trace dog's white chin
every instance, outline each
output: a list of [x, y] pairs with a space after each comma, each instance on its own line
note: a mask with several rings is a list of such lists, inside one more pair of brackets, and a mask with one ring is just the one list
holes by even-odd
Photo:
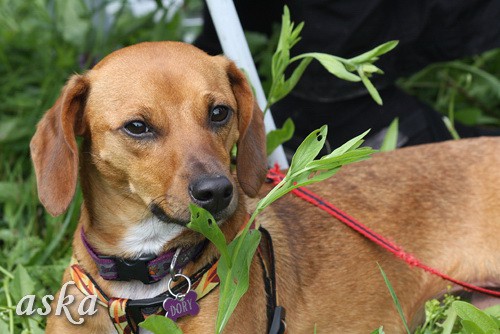
[[125, 236], [120, 243], [119, 246], [122, 252], [130, 254], [129, 256], [133, 258], [137, 258], [144, 254], [154, 254], [158, 255], [162, 251], [164, 246], [170, 241], [181, 234], [186, 228], [177, 224], [166, 223], [153, 216], [145, 219], [131, 228], [127, 230]]

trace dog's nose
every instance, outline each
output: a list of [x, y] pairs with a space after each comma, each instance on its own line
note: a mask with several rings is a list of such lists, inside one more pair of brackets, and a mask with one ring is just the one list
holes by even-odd
[[190, 183], [189, 188], [189, 193], [195, 204], [196, 204], [207, 210], [212, 214], [215, 214], [227, 208], [231, 201], [233, 193], [233, 186], [226, 176], [219, 175], [214, 175], [210, 176], [205, 176]]

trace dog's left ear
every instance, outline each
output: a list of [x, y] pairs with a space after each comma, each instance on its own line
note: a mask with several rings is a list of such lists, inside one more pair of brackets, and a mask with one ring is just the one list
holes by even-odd
[[84, 133], [83, 116], [83, 110], [88, 90], [88, 84], [84, 77], [76, 75], [71, 78], [63, 89], [60, 96], [52, 108], [46, 113], [38, 124], [36, 132], [30, 143], [31, 156], [33, 161], [37, 182], [38, 194], [41, 202], [51, 215], [56, 216], [64, 212], [69, 205], [75, 193], [78, 171], [78, 150], [75, 135], [80, 135]]
[[265, 179], [267, 171], [266, 140], [263, 118], [263, 114], [255, 100], [251, 89], [243, 72], [239, 70], [233, 62], [229, 62], [227, 69], [229, 80], [238, 105], [238, 128], [240, 135], [237, 145], [236, 167], [238, 180], [241, 187], [246, 194], [251, 197], [255, 197], [258, 193]]

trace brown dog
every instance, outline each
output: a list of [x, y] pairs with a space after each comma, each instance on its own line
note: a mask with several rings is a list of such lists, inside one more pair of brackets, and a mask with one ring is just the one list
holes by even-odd
[[[141, 299], [151, 298], [166, 291], [169, 274], [154, 282], [103, 279], [89, 249], [98, 254], [124, 259], [136, 259], [148, 254], [158, 255], [173, 249], [186, 249], [203, 243], [202, 236], [184, 227], [190, 220], [188, 205], [193, 202], [212, 212], [229, 241], [244, 224], [246, 214], [255, 204], [254, 196], [265, 194], [271, 186], [261, 187], [266, 173], [265, 140], [261, 111], [257, 108], [244, 75], [223, 56], [211, 57], [191, 46], [175, 42], [140, 43], [112, 53], [86, 74], [73, 76], [63, 90], [61, 96], [40, 122], [31, 144], [40, 200], [51, 214], [58, 215], [65, 211], [73, 197], [79, 172], [84, 198], [79, 226], [74, 239], [74, 256], [82, 270], [88, 273], [107, 297]], [[458, 279], [484, 285], [500, 285], [500, 139], [476, 139], [421, 146], [376, 155], [368, 161], [348, 166], [331, 179], [310, 188], [343, 210], [405, 248], [426, 263]], [[285, 307], [288, 333], [312, 333], [315, 325], [319, 333], [368, 333], [382, 325], [388, 333], [402, 332], [403, 328], [376, 263], [384, 269], [392, 283], [412, 326], [420, 322], [424, 301], [445, 291], [449, 283], [409, 266], [352, 231], [317, 208], [292, 195], [288, 195], [267, 209], [258, 220], [272, 235], [276, 257], [276, 287], [279, 304]], [[263, 268], [256, 256], [251, 265], [250, 287], [226, 327], [225, 333], [267, 333], [269, 324]], [[97, 314], [85, 317], [82, 325], [72, 325], [64, 315], [49, 317], [47, 333], [116, 333], [105, 307], [99, 305]], [[179, 319], [177, 324], [187, 333], [214, 333], [219, 291], [215, 290], [200, 301], [200, 314]], [[183, 267], [183, 274], [190, 276], [218, 256], [213, 245], [206, 245]], [[70, 308], [74, 319], [78, 318], [77, 305], [86, 296], [72, 284], [65, 293], [76, 297]], [[231, 150], [237, 144], [236, 171], [231, 170]], [[80, 154], [74, 136], [84, 137]], [[72, 280], [69, 268], [63, 278], [64, 283]]]

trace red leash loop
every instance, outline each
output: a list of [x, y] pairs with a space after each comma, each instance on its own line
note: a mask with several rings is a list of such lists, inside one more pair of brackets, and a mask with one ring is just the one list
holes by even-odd
[[[460, 281], [440, 272], [437, 270], [424, 264], [420, 260], [410, 253], [405, 252], [402, 248], [372, 230], [354, 218], [342, 211], [329, 202], [323, 199], [316, 194], [305, 188], [297, 188], [291, 191], [296, 196], [318, 207], [351, 228], [370, 240], [393, 254], [404, 261], [411, 266], [418, 267], [434, 275], [438, 276], [455, 284], [464, 287], [465, 289], [481, 293], [500, 298], [500, 291], [491, 290]], [[271, 180], [276, 185], [284, 179], [285, 175], [281, 173], [279, 166], [276, 164], [273, 168], [268, 171], [267, 178]]]

